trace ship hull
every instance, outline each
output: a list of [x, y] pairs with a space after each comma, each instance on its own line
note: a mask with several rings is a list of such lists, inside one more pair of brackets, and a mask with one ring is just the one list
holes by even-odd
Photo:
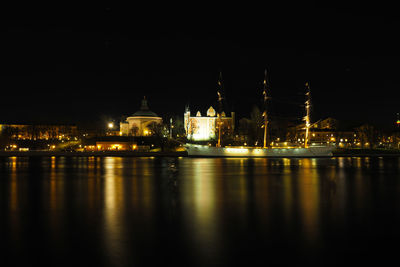
[[270, 148], [264, 149], [264, 148], [232, 147], [214, 147], [198, 145], [186, 145], [187, 152], [189, 157], [248, 157], [252, 158], [263, 157], [326, 157], [332, 157], [332, 152], [335, 147], [327, 146], [318, 146], [306, 148]]

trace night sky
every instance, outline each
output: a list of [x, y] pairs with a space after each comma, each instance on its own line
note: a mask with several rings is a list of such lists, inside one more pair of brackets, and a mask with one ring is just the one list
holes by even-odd
[[236, 111], [238, 118], [249, 116], [253, 104], [260, 104], [264, 69], [268, 68], [272, 99], [271, 112], [278, 117], [295, 119], [301, 117], [304, 83], [310, 81], [313, 101], [313, 120], [330, 116], [343, 120], [373, 122], [384, 126], [393, 125], [399, 106], [400, 89], [399, 40], [400, 20], [392, 6], [344, 6], [340, 7], [308, 5], [302, 6], [218, 6], [199, 2], [197, 6], [160, 6], [156, 3], [146, 7], [140, 6], [37, 6], [3, 9], [0, 31], [1, 64], [0, 79], [1, 97], [0, 122], [20, 122], [75, 123], [82, 126], [103, 125], [110, 118], [118, 119], [123, 115], [130, 115], [139, 109], [141, 99], [146, 95], [150, 108], [161, 116], [183, 115], [185, 105], [189, 103], [195, 113], [199, 108], [203, 112], [216, 102], [216, 88], [219, 71], [223, 76], [227, 108]]

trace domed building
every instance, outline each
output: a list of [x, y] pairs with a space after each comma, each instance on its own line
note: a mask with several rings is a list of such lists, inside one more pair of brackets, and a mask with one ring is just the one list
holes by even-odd
[[151, 123], [161, 124], [163, 119], [149, 109], [145, 96], [141, 102], [141, 106], [139, 110], [126, 119], [126, 121], [120, 123], [120, 129], [121, 135], [138, 136], [148, 136], [152, 135], [150, 127]]

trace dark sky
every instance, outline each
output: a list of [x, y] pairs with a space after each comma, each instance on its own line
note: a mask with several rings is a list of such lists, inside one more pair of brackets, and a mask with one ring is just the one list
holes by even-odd
[[181, 115], [187, 103], [203, 112], [216, 101], [216, 82], [222, 70], [227, 104], [236, 111], [238, 118], [248, 116], [253, 105], [260, 103], [264, 69], [268, 68], [272, 99], [271, 112], [282, 117], [302, 117], [301, 108], [296, 103], [303, 101], [304, 83], [310, 81], [313, 99], [313, 120], [330, 116], [344, 120], [359, 120], [391, 125], [400, 109], [398, 104], [400, 95], [399, 40], [400, 19], [392, 6], [317, 6], [313, 4], [302, 6], [259, 6], [255, 5], [219, 6], [199, 2], [196, 6], [157, 6], [107, 6], [26, 6], [1, 10], [0, 43], [0, 85], [1, 91], [0, 122], [65, 122], [85, 125], [104, 124], [105, 120], [131, 114], [139, 108], [141, 98], [146, 94], [151, 109], [162, 116]]

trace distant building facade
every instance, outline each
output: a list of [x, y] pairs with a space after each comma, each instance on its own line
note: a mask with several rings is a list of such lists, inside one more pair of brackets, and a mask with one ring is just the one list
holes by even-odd
[[137, 150], [137, 143], [132, 137], [124, 136], [102, 136], [100, 137], [94, 137], [86, 138], [82, 140], [82, 147], [83, 151], [130, 151]]
[[78, 130], [76, 125], [45, 125], [23, 124], [0, 124], [0, 135], [6, 135], [12, 139], [19, 140], [52, 140], [57, 139], [61, 140], [68, 139], [78, 136]]
[[192, 116], [189, 108], [186, 108], [184, 115], [184, 125], [186, 133], [188, 139], [192, 139], [198, 141], [205, 141], [209, 140], [216, 139], [217, 123], [220, 122], [222, 129], [226, 132], [233, 132], [235, 127], [235, 113], [231, 111], [231, 116], [229, 117], [226, 116], [225, 112], [221, 112], [221, 118], [219, 119], [214, 108], [211, 105], [207, 112], [205, 117], [201, 115], [200, 111], [197, 111], [196, 116]]
[[[361, 146], [359, 133], [353, 129], [341, 129], [338, 127], [339, 121], [333, 118], [326, 118], [326, 119], [317, 121], [311, 125], [310, 130], [310, 134], [309, 139], [311, 144], [319, 144], [334, 145], [338, 147], [357, 147]], [[305, 140], [305, 123], [289, 128], [287, 137], [287, 141], [303, 145]]]
[[[113, 141], [96, 141], [96, 147], [95, 147], [97, 151], [132, 151], [137, 149], [137, 144], [134, 142], [127, 142], [121, 141], [117, 142]], [[90, 149], [85, 148], [88, 150]]]
[[136, 112], [124, 121], [120, 123], [120, 134], [124, 136], [150, 136], [153, 134], [152, 131], [151, 126], [153, 123], [158, 124], [162, 124], [162, 118], [160, 117], [149, 109], [146, 98], [144, 97], [141, 103], [140, 110]]

